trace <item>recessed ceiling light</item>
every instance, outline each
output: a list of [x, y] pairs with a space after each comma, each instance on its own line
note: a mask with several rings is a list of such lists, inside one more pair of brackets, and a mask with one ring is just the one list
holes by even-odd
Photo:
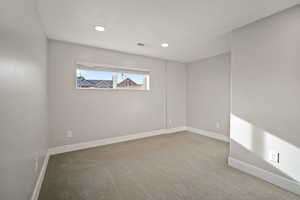
[[105, 29], [103, 26], [98, 25], [93, 28], [97, 31], [98, 31], [102, 32], [106, 30]]
[[160, 45], [164, 48], [167, 48], [169, 46], [168, 43], [163, 43]]

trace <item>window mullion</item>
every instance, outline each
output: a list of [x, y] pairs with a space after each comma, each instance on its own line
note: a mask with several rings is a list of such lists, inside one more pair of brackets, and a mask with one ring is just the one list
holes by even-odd
[[113, 85], [113, 89], [116, 89], [117, 88], [117, 84], [118, 74], [117, 73], [113, 73], [112, 75]]

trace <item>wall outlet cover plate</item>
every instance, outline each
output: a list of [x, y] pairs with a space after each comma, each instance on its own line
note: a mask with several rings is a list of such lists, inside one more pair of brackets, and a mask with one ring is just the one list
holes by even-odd
[[279, 152], [272, 150], [271, 150], [269, 154], [269, 160], [274, 163], [279, 163]]

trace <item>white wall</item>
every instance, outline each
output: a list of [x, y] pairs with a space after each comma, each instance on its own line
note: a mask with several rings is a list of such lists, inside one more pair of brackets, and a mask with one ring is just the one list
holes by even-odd
[[[230, 101], [230, 53], [224, 54], [202, 60], [189, 64], [187, 70], [187, 124], [189, 127], [207, 130], [222, 134], [223, 135], [229, 136]], [[216, 123], [220, 123], [220, 128], [217, 128]]]
[[[166, 120], [172, 120], [172, 126], [185, 126], [185, 108], [184, 101], [185, 87], [180, 85], [179, 81], [185, 82], [185, 65], [178, 63], [167, 62], [162, 60], [101, 49], [50, 40], [49, 43], [48, 53], [49, 74], [48, 72], [49, 88], [49, 115], [51, 142], [51, 146], [57, 146], [125, 135], [166, 128]], [[76, 61], [80, 61], [114, 65], [128, 67], [146, 69], [150, 70], [150, 91], [143, 91], [99, 90], [95, 89], [87, 90], [81, 90], [75, 89], [75, 77]], [[165, 72], [168, 71], [179, 78], [181, 73], [181, 80], [177, 80], [169, 77]], [[73, 130], [73, 138], [67, 138], [66, 135], [67, 130]], [[176, 107], [177, 109], [169, 113], [166, 111]], [[167, 93], [170, 94], [170, 98], [165, 97]], [[170, 85], [169, 91], [165, 86]]]
[[[30, 198], [38, 174], [45, 154], [48, 147], [47, 140], [47, 130], [46, 75], [46, 38], [39, 23], [37, 13], [34, 7], [34, 1], [30, 0], [2, 0], [0, 8], [0, 91], [1, 95], [0, 100], [0, 191], [0, 199], [7, 200], [26, 200]], [[39, 164], [38, 170], [35, 170], [35, 159], [38, 158]]]
[[[299, 158], [300, 152], [300, 108], [299, 104], [300, 100], [300, 36], [300, 5], [283, 12], [246, 26], [233, 32], [232, 41], [232, 96], [230, 156], [257, 166], [264, 169], [300, 182], [300, 162]], [[280, 152], [280, 164], [275, 164], [269, 161], [268, 156], [271, 149]]]

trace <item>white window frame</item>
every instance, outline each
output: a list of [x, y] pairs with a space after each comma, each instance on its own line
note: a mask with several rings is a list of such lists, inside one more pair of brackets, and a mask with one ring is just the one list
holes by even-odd
[[[76, 61], [75, 80], [75, 87], [76, 89], [89, 90], [127, 90], [146, 91], [150, 91], [150, 71], [145, 69], [133, 68], [116, 66], [112, 65], [104, 64], [99, 64], [86, 62], [82, 62], [78, 61], [77, 63]], [[86, 88], [78, 87], [77, 84], [77, 71], [78, 69], [96, 71], [105, 71], [112, 72], [112, 74], [113, 88]], [[144, 87], [140, 88], [118, 88], [117, 86], [117, 82], [118, 76], [117, 78], [117, 73], [141, 74], [144, 75]]]

